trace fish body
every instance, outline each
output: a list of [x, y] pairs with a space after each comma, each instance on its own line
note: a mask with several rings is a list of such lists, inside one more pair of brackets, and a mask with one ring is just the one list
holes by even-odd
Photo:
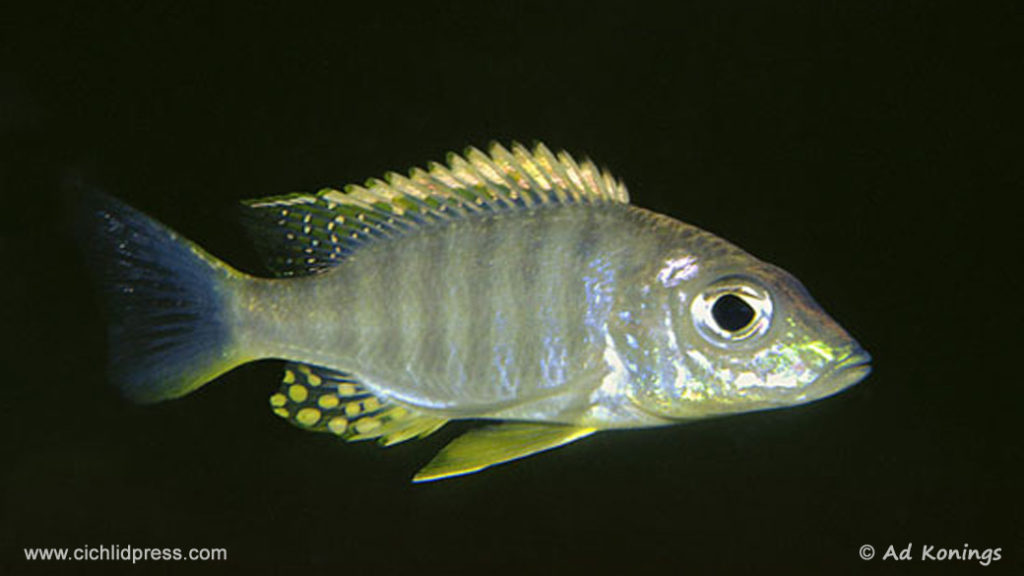
[[415, 478], [429, 480], [458, 475], [564, 444], [599, 430], [659, 426], [703, 417], [800, 404], [832, 394], [867, 376], [869, 355], [815, 303], [795, 278], [706, 231], [629, 204], [625, 186], [592, 165], [538, 146], [532, 153], [517, 145], [510, 151], [496, 145], [487, 154], [473, 149], [440, 165], [356, 187], [247, 201], [248, 224], [278, 278], [260, 278], [240, 273], [140, 213], [107, 197], [92, 202], [101, 266], [114, 317], [111, 334], [112, 373], [128, 396], [147, 403], [183, 395], [239, 364], [264, 357], [288, 360], [282, 390], [270, 398], [275, 412], [302, 427], [352, 439], [375, 438], [387, 445], [428, 434], [452, 419], [484, 419], [499, 423], [471, 431], [451, 444]]

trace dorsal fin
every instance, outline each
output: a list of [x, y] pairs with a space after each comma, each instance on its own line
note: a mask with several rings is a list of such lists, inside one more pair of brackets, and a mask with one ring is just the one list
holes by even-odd
[[350, 375], [320, 367], [290, 362], [286, 367], [280, 390], [269, 398], [274, 413], [307, 430], [332, 433], [348, 441], [375, 439], [385, 446], [428, 435], [444, 425], [448, 420], [422, 414], [374, 395]]
[[487, 153], [469, 147], [462, 156], [449, 154], [447, 164], [430, 163], [426, 170], [418, 168], [411, 170], [408, 177], [389, 172], [383, 180], [371, 179], [363, 186], [347, 186], [344, 192], [327, 188], [314, 195], [301, 193], [245, 201], [247, 224], [259, 248], [266, 254], [269, 268], [281, 277], [321, 272], [341, 261], [363, 244], [374, 239], [392, 237], [424, 225], [432, 225], [477, 214], [534, 209], [546, 205], [626, 203], [630, 200], [625, 185], [587, 160], [579, 164], [567, 153], [552, 154], [543, 144], [537, 144], [532, 153], [516, 142], [509, 150], [494, 142]]

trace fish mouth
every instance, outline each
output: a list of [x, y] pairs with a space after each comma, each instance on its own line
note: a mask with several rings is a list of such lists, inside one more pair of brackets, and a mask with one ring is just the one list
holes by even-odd
[[836, 363], [830, 373], [835, 374], [836, 372], [861, 367], [870, 367], [871, 357], [869, 353], [862, 349], [856, 349], [844, 358]]
[[806, 402], [827, 397], [837, 393], [859, 382], [868, 376], [871, 371], [871, 355], [864, 350], [858, 348], [834, 364], [829, 371], [824, 374], [812, 385], [811, 389], [806, 395]]

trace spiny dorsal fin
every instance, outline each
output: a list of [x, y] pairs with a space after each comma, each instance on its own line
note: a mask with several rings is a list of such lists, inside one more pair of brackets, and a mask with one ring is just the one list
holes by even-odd
[[595, 433], [595, 428], [535, 423], [507, 422], [471, 430], [451, 442], [414, 476], [413, 482], [427, 482], [476, 472], [488, 467], [559, 447]]
[[350, 375], [315, 366], [290, 362], [286, 367], [281, 389], [269, 399], [275, 413], [303, 429], [331, 433], [350, 441], [377, 439], [381, 445], [388, 446], [411, 439], [424, 437], [444, 425], [448, 420], [425, 415], [375, 396]]
[[412, 169], [407, 177], [390, 172], [383, 180], [371, 179], [363, 186], [347, 186], [344, 192], [327, 188], [316, 194], [294, 194], [245, 201], [246, 221], [259, 248], [267, 255], [268, 266], [279, 276], [313, 274], [332, 267], [368, 241], [400, 235], [419, 226], [436, 224], [478, 214], [531, 209], [545, 205], [629, 203], [628, 193], [623, 183], [587, 160], [579, 164], [565, 151], [553, 155], [543, 144], [537, 144], [532, 152], [515, 142], [509, 150], [494, 142], [487, 153], [469, 147], [462, 156], [449, 153], [447, 166], [431, 162], [426, 169]]

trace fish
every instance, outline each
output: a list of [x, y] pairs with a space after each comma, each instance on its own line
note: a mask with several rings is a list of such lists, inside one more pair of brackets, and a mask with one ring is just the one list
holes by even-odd
[[625, 183], [588, 159], [578, 162], [566, 152], [552, 153], [545, 145], [491, 144], [485, 152], [474, 147], [401, 175], [393, 172], [359, 185], [243, 201], [244, 223], [273, 275], [257, 276], [239, 271], [143, 213], [102, 192], [86, 194], [82, 210], [87, 247], [108, 315], [109, 377], [132, 402], [153, 403], [185, 396], [241, 364], [269, 358], [285, 361], [280, 389], [268, 399], [272, 412], [301, 429], [333, 435], [347, 441], [375, 440], [384, 447], [427, 436], [454, 420], [473, 420], [479, 423], [450, 442], [412, 477], [418, 483], [463, 475], [575, 442], [597, 432], [673, 425], [704, 418], [795, 406], [830, 397], [867, 377], [872, 357], [815, 302], [797, 278], [703, 229], [631, 204]]

